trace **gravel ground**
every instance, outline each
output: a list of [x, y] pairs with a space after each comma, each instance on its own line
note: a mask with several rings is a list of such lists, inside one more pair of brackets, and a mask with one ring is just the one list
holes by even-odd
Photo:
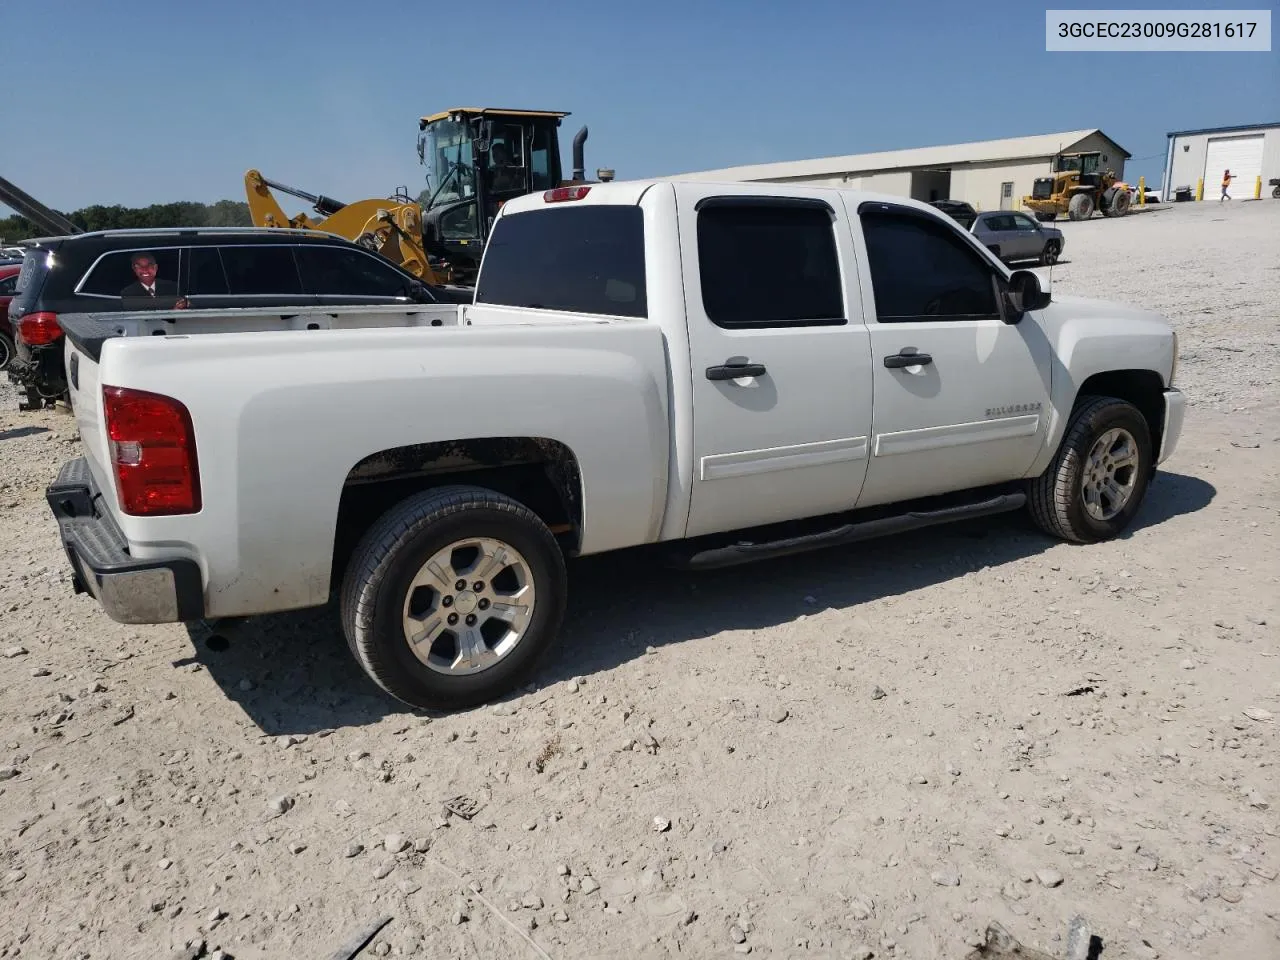
[[[1183, 348], [1179, 379], [1192, 404], [1182, 446], [1159, 476], [1133, 532], [1112, 544], [1079, 548], [1044, 539], [1018, 517], [922, 532], [876, 544], [696, 576], [651, 569], [630, 554], [575, 563], [567, 635], [535, 687], [497, 707], [440, 717], [407, 712], [378, 694], [356, 670], [327, 609], [202, 630], [114, 625], [86, 598], [73, 596], [42, 488], [78, 446], [66, 413], [20, 414], [7, 383], [0, 394], [0, 958], [329, 957], [370, 922], [391, 918], [361, 955], [445, 958], [964, 957], [991, 920], [1054, 957], [1065, 957], [1068, 919], [1084, 916], [1109, 958], [1280, 957], [1280, 785], [1276, 782], [1280, 597], [1276, 302], [1280, 301], [1280, 202], [1159, 206], [1124, 220], [1061, 224], [1069, 239], [1054, 289], [1157, 307], [1177, 323]], [[483, 804], [470, 820], [442, 815], [442, 801], [462, 794]]]

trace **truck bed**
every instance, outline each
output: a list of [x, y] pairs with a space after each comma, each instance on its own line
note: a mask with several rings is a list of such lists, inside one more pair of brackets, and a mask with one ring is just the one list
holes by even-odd
[[[189, 558], [201, 568], [206, 616], [241, 615], [322, 604], [329, 595], [336, 522], [345, 483], [359, 463], [372, 456], [432, 442], [518, 437], [552, 441], [572, 451], [583, 474], [600, 479], [584, 492], [583, 510], [596, 519], [579, 546], [583, 554], [655, 540], [666, 504], [669, 445], [666, 346], [657, 323], [576, 316], [530, 318], [527, 312], [482, 305], [407, 306], [64, 316], [70, 397], [101, 503], [123, 535], [135, 560]], [[103, 417], [102, 388], [108, 384], [176, 398], [188, 408], [194, 427], [204, 508], [183, 516], [134, 517], [120, 513]]]

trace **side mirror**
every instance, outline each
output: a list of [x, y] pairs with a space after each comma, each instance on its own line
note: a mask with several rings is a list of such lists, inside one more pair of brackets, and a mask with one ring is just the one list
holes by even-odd
[[1008, 322], [1017, 323], [1026, 312], [1041, 310], [1048, 306], [1051, 301], [1050, 293], [1042, 289], [1037, 274], [1029, 270], [1017, 270], [1011, 275], [1005, 297], [1008, 310]]

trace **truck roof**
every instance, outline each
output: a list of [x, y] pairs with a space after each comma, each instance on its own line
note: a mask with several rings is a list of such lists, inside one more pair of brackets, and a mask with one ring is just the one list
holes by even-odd
[[[927, 203], [898, 195], [831, 186], [802, 183], [767, 183], [740, 181], [715, 181], [695, 180], [675, 176], [638, 180], [591, 183], [560, 188], [569, 191], [587, 189], [587, 193], [572, 203], [579, 204], [598, 204], [631, 205], [639, 203], [647, 190], [659, 184], [691, 183], [697, 186], [700, 192], [715, 194], [767, 196], [808, 196], [827, 194], [838, 194], [844, 196], [852, 213], [862, 202], [880, 202], [915, 208], [945, 220], [945, 214]], [[516, 213], [542, 208], [556, 202], [545, 199], [554, 190], [529, 194], [507, 201], [502, 207], [502, 213]]]

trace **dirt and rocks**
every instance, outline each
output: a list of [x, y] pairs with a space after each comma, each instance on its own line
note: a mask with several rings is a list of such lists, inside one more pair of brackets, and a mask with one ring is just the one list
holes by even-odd
[[650, 568], [631, 555], [575, 563], [566, 636], [534, 687], [499, 705], [452, 715], [419, 715], [383, 698], [360, 676], [327, 609], [203, 629], [114, 625], [71, 587], [42, 489], [78, 445], [66, 413], [20, 414], [7, 383], [0, 395], [0, 958], [330, 957], [385, 921], [360, 955], [444, 958], [965, 957], [993, 920], [1028, 945], [1063, 958], [1072, 917], [1084, 918], [1107, 958], [1280, 957], [1280, 671], [1278, 334], [1280, 202], [1164, 206], [1123, 220], [1067, 224], [1066, 261], [1052, 272], [1055, 291], [1132, 301], [1165, 311], [1181, 332], [1180, 384], [1192, 400], [1186, 432], [1129, 536], [1103, 546], [1073, 547], [1045, 539], [1018, 518], [923, 532], [870, 545], [693, 577]]

